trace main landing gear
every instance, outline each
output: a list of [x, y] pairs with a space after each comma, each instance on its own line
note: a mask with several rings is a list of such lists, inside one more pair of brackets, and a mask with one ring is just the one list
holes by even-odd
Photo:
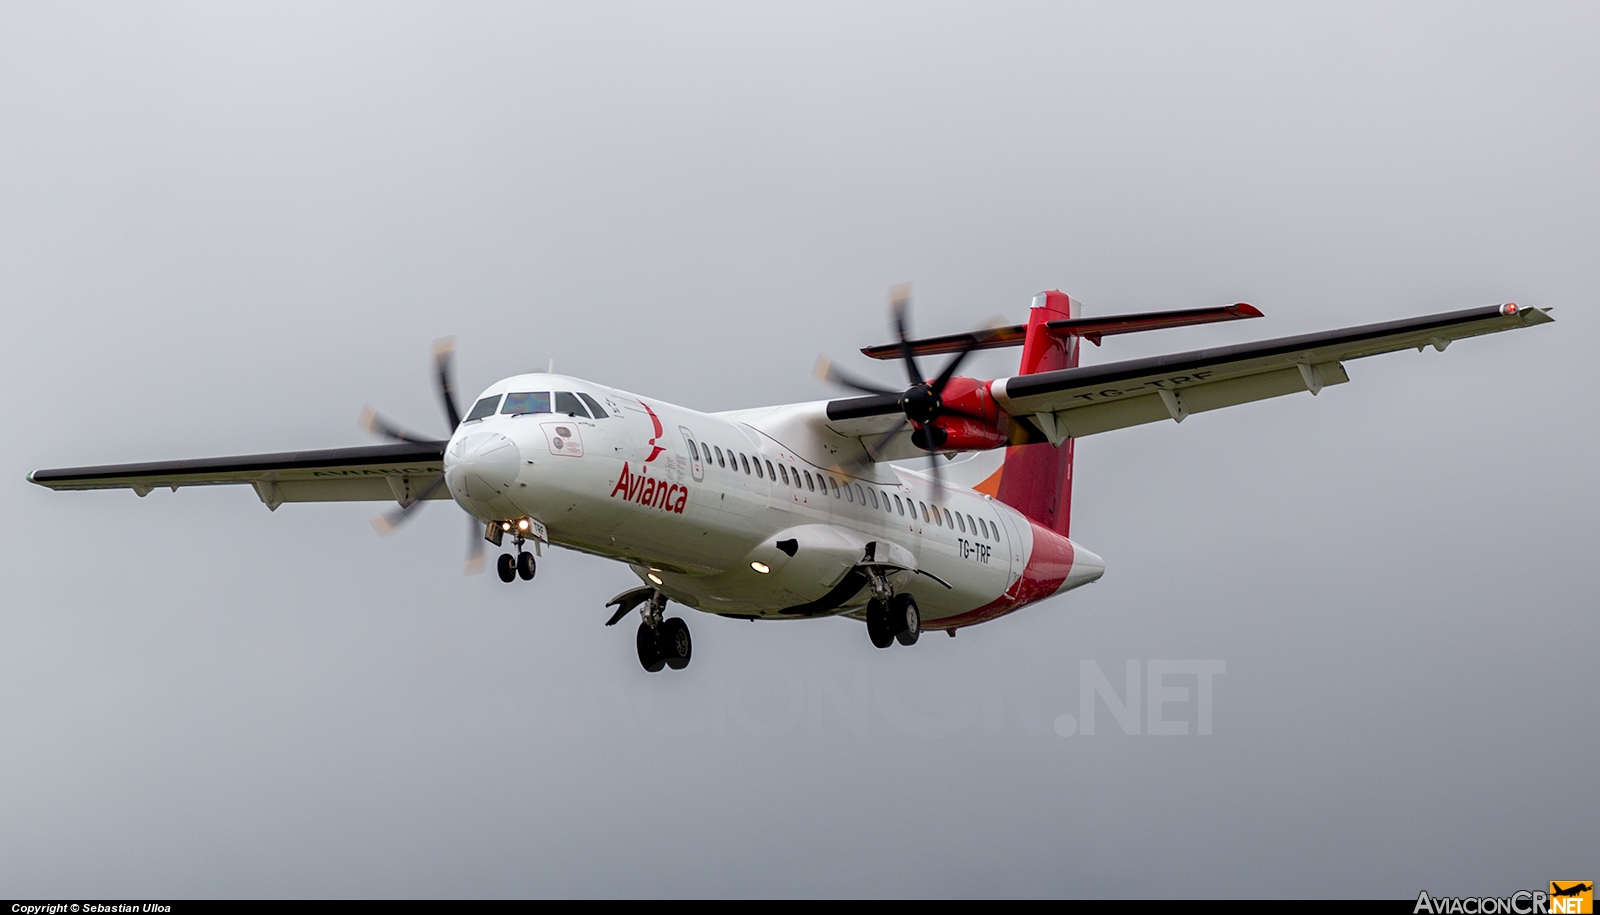
[[660, 672], [664, 666], [680, 671], [689, 664], [692, 653], [692, 642], [687, 624], [680, 618], [662, 619], [667, 599], [657, 590], [641, 612], [643, 617], [636, 635], [636, 648], [641, 665], [649, 672]]
[[509, 583], [519, 577], [524, 580], [532, 580], [536, 573], [536, 563], [534, 554], [523, 550], [525, 539], [519, 535], [515, 540], [516, 554], [501, 554], [497, 561], [497, 571], [502, 581]]
[[887, 649], [895, 640], [906, 646], [915, 644], [919, 639], [921, 628], [920, 611], [914, 597], [909, 594], [896, 594], [882, 568], [872, 565], [868, 570], [871, 595], [866, 612], [866, 620], [869, 637], [876, 648]]
[[881, 649], [889, 647], [895, 641], [907, 646], [915, 644], [920, 636], [920, 611], [914, 598], [909, 594], [894, 594], [886, 600], [875, 598], [869, 602], [866, 614], [868, 634], [874, 646]]

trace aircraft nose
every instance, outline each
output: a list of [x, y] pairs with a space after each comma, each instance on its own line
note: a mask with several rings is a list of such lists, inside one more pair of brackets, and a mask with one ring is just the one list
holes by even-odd
[[522, 455], [517, 445], [504, 435], [492, 431], [463, 436], [449, 448], [445, 456], [446, 483], [451, 492], [458, 500], [485, 501], [506, 492], [516, 481], [521, 469]]

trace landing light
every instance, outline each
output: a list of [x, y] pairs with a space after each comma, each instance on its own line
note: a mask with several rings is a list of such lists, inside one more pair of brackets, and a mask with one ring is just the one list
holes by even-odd
[[753, 570], [761, 574], [768, 574], [770, 570], [769, 566], [759, 561], [753, 561], [749, 564]]
[[653, 572], [647, 574], [647, 579], [654, 584], [659, 585], [663, 584], [662, 577]]
[[501, 526], [503, 531], [508, 532], [513, 528], [510, 522], [503, 522]]
[[520, 531], [527, 531], [530, 527], [530, 523], [528, 519], [525, 518], [518, 521], [517, 525]]

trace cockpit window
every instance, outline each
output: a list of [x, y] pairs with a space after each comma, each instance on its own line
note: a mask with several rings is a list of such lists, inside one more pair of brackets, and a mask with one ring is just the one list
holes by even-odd
[[589, 413], [577, 396], [573, 392], [559, 391], [555, 393], [555, 412], [576, 416], [588, 417]]
[[500, 400], [500, 394], [479, 399], [462, 422], [478, 420], [493, 414]]
[[501, 413], [505, 414], [514, 415], [551, 412], [551, 395], [547, 392], [533, 392], [531, 393], [511, 393], [507, 395]]
[[608, 414], [600, 405], [595, 398], [586, 393], [580, 392], [577, 395], [588, 405], [592, 418], [599, 419], [607, 418]]

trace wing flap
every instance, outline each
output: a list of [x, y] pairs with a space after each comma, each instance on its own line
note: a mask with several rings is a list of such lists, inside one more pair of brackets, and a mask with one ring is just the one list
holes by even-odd
[[[1296, 367], [1266, 372], [1165, 392], [1112, 400], [1083, 407], [1030, 417], [1057, 446], [1067, 437], [1076, 438], [1136, 425], [1168, 420], [1181, 421], [1189, 415], [1310, 390], [1304, 373]], [[1313, 366], [1320, 380], [1317, 388], [1349, 382], [1343, 366], [1335, 362]]]

